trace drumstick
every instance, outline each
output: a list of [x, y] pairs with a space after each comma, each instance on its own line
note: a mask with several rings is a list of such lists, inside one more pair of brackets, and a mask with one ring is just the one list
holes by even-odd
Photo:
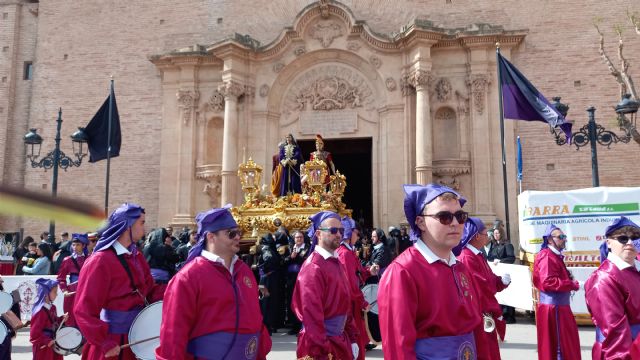
[[67, 318], [68, 317], [64, 317], [68, 315], [68, 313], [64, 313], [63, 315], [63, 319], [57, 329], [56, 332], [57, 333], [63, 325]]
[[124, 349], [135, 345], [153, 340], [157, 339], [161, 336], [155, 336], [153, 337], [141, 340], [131, 343], [123, 345], [120, 346], [120, 349]]
[[64, 295], [66, 296], [69, 296], [73, 295], [78, 291], [73, 291], [75, 292], [68, 292]]

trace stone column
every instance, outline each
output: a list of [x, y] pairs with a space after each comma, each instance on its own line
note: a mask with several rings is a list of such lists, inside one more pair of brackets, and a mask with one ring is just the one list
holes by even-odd
[[409, 81], [416, 89], [416, 182], [423, 185], [432, 182], [433, 139], [433, 128], [430, 108], [429, 89], [429, 85], [431, 78], [431, 73], [423, 70], [416, 70], [409, 76]]
[[221, 205], [236, 202], [236, 190], [239, 186], [238, 182], [237, 173], [238, 160], [237, 153], [238, 121], [237, 105], [238, 97], [242, 95], [244, 91], [244, 87], [236, 82], [232, 81], [228, 81], [217, 89], [223, 94], [225, 101], [224, 114], [223, 149], [222, 158]]
[[[492, 154], [496, 154], [492, 151], [490, 140], [492, 136], [491, 126], [487, 108], [487, 90], [489, 82], [489, 76], [485, 73], [472, 73], [467, 81], [471, 91], [471, 105], [469, 111], [471, 119], [471, 134], [472, 138], [471, 145], [472, 174], [474, 194], [474, 213], [485, 220], [492, 220], [495, 216], [493, 193], [493, 185], [487, 180], [492, 179]], [[500, 162], [500, 155], [494, 158]]]
[[180, 89], [176, 95], [178, 103], [181, 124], [178, 136], [178, 149], [179, 147], [177, 182], [176, 212], [171, 222], [175, 225], [189, 225], [193, 224], [194, 208], [193, 203], [195, 191], [196, 132], [195, 131], [197, 125], [195, 120], [196, 116], [196, 109], [199, 99], [199, 95], [198, 91], [190, 89]]

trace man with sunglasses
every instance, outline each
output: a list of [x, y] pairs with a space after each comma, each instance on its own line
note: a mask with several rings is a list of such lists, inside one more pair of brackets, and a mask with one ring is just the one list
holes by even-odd
[[264, 360], [271, 347], [271, 340], [267, 330], [263, 323], [258, 298], [258, 285], [250, 268], [236, 255], [240, 248], [240, 240], [242, 233], [227, 206], [220, 208], [216, 208], [200, 213], [196, 216], [198, 241], [191, 249], [185, 264], [169, 282], [164, 298], [160, 336], [160, 346], [156, 350], [156, 358], [162, 360], [178, 360], [198, 358], [211, 359], [239, 359]]
[[580, 345], [577, 326], [570, 305], [571, 291], [577, 291], [581, 284], [575, 280], [565, 266], [562, 253], [566, 246], [567, 237], [560, 228], [553, 224], [549, 224], [544, 234], [540, 252], [535, 256], [533, 272], [533, 284], [539, 291], [539, 300], [536, 306], [536, 322], [538, 346], [538, 356], [540, 360], [562, 359], [567, 360], [580, 359]]
[[640, 327], [640, 262], [636, 259], [638, 251], [635, 245], [640, 241], [640, 227], [628, 218], [622, 216], [615, 219], [605, 230], [606, 240], [602, 242], [600, 249], [601, 257], [601, 265], [589, 278], [585, 285], [585, 294], [587, 306], [596, 327], [596, 340], [592, 349], [593, 359], [638, 359], [637, 355], [632, 355], [632, 345], [635, 339], [639, 339]]
[[303, 327], [299, 334], [297, 346], [297, 358], [322, 360], [333, 359], [349, 360], [357, 358], [359, 353], [358, 340], [358, 332], [354, 325], [351, 313], [352, 297], [348, 281], [338, 260], [336, 252], [341, 243], [344, 231], [339, 215], [331, 211], [322, 211], [310, 217], [311, 224], [307, 233], [312, 240], [313, 251], [309, 257], [304, 263], [299, 273], [293, 295], [292, 308], [297, 317], [301, 320]]
[[472, 284], [472, 278], [464, 264], [457, 262], [452, 249], [459, 244], [468, 214], [461, 209], [466, 200], [450, 188], [437, 184], [425, 185], [404, 185], [405, 196], [404, 203], [405, 214], [411, 229], [411, 239], [416, 243], [397, 257], [386, 270], [379, 285], [378, 302], [380, 324], [384, 352], [399, 360], [417, 359], [476, 359], [476, 349], [473, 331], [481, 322], [481, 313], [477, 304], [478, 299]]

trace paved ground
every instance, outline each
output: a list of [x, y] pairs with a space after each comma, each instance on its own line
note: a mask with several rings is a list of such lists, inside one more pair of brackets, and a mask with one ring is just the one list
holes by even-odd
[[[533, 360], [537, 359], [536, 347], [536, 336], [535, 325], [531, 319], [519, 317], [518, 323], [507, 327], [507, 341], [501, 345], [501, 355], [504, 360]], [[273, 335], [273, 348], [268, 357], [269, 360], [291, 360], [295, 358], [296, 337], [287, 335], [283, 332]], [[15, 360], [32, 360], [31, 346], [28, 340], [29, 335], [27, 331], [21, 331], [13, 343], [13, 354], [12, 358]], [[582, 359], [591, 359], [591, 348], [594, 338], [594, 328], [591, 326], [579, 326], [581, 345], [581, 350]], [[380, 347], [368, 352], [366, 358], [375, 359], [383, 359], [383, 353]], [[80, 356], [66, 356], [65, 360], [80, 359]]]

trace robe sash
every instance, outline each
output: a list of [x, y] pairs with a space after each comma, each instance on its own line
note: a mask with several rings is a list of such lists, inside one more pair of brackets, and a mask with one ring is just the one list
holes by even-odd
[[422, 360], [457, 359], [463, 359], [476, 360], [476, 348], [473, 333], [470, 332], [466, 334], [455, 336], [442, 336], [418, 339], [415, 344], [416, 360]]
[[546, 292], [540, 291], [539, 303], [541, 304], [561, 306], [570, 305], [570, 292]]
[[255, 360], [259, 344], [260, 333], [244, 334], [235, 334], [235, 341], [234, 338], [234, 333], [224, 332], [216, 332], [210, 334], [204, 335], [190, 340], [187, 346], [187, 351], [195, 357], [213, 360], [228, 359], [235, 359], [240, 360], [244, 359], [251, 360]]

